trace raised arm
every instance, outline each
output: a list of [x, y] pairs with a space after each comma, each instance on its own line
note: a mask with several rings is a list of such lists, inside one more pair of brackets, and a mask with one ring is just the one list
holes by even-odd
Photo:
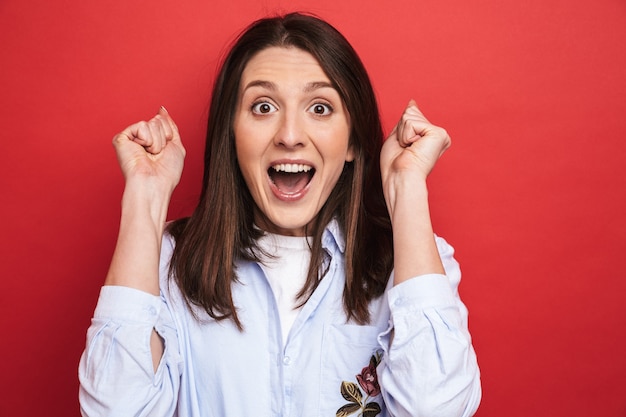
[[161, 108], [156, 116], [149, 120], [131, 125], [114, 137], [113, 142], [126, 184], [122, 201], [122, 213], [118, 239], [109, 271], [87, 335], [87, 346], [81, 358], [79, 368], [81, 413], [85, 416], [109, 415], [162, 416], [173, 414], [180, 382], [176, 336], [167, 307], [159, 297], [159, 269], [161, 245], [170, 197], [181, 176], [185, 151], [181, 143], [177, 127], [165, 109]]
[[392, 223], [394, 239], [394, 286], [388, 294], [394, 330], [384, 339], [385, 356], [378, 369], [382, 392], [390, 415], [397, 417], [427, 417], [434, 416], [469, 417], [475, 412], [481, 397], [479, 372], [467, 325], [467, 310], [459, 298], [457, 287], [461, 277], [459, 267], [453, 256], [454, 251], [443, 239], [434, 237], [430, 217], [426, 179], [437, 161], [450, 144], [450, 139], [445, 130], [430, 124], [412, 100], [398, 123], [384, 144], [381, 154], [381, 169], [385, 196]]
[[401, 119], [385, 142], [381, 152], [381, 167], [383, 188], [392, 223], [394, 240], [394, 284], [398, 284], [412, 277], [434, 273], [444, 274], [444, 270], [436, 245], [430, 217], [426, 179], [439, 158], [452, 142], [446, 131], [429, 123], [412, 100], [403, 114]]
[[181, 142], [178, 129], [163, 106], [151, 120], [138, 122], [128, 127], [114, 137], [113, 142], [121, 169], [124, 175], [126, 184], [122, 201], [122, 213], [118, 239], [105, 285], [117, 285], [135, 288], [155, 295], [159, 295], [159, 279], [158, 274], [160, 247], [171, 194], [178, 183], [182, 172], [185, 150]]
[[[185, 152], [177, 127], [165, 108], [161, 107], [158, 113], [151, 120], [138, 122], [128, 127], [114, 137], [113, 142], [125, 181], [120, 228], [117, 242], [110, 267], [104, 285], [127, 286], [159, 296], [159, 264], [161, 244], [170, 198], [181, 177]], [[151, 347], [154, 369], [156, 370], [164, 348], [161, 338], [154, 330], [151, 335]]]

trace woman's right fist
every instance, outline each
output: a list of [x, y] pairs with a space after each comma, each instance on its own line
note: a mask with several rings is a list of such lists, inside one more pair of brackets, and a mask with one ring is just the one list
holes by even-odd
[[161, 107], [158, 113], [148, 121], [141, 121], [129, 126], [113, 138], [113, 142], [121, 169], [127, 184], [132, 181], [148, 182], [149, 183], [156, 182], [155, 185], [167, 187], [171, 193], [179, 181], [181, 176], [186, 152], [182, 144], [178, 130], [176, 125], [164, 107]]

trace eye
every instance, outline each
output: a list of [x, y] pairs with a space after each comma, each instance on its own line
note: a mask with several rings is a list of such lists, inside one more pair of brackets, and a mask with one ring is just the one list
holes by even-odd
[[321, 103], [315, 103], [309, 108], [309, 112], [310, 111], [316, 115], [323, 116], [329, 115], [331, 114], [333, 110], [331, 106], [327, 104]]
[[252, 105], [252, 112], [256, 114], [267, 114], [276, 111], [277, 109], [275, 106], [269, 103], [264, 101], [265, 102], [259, 102]]

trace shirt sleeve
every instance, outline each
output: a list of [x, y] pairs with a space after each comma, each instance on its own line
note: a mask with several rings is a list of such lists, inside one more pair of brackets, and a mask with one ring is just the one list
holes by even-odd
[[391, 314], [390, 329], [379, 338], [385, 354], [378, 368], [378, 375], [385, 403], [391, 416], [398, 417], [470, 416], [475, 413], [481, 398], [480, 373], [468, 328], [468, 311], [460, 299], [457, 291], [461, 276], [459, 266], [454, 257], [454, 250], [444, 239], [437, 237], [437, 245], [447, 275], [432, 274], [415, 277], [391, 288], [388, 293], [388, 301]]
[[[177, 339], [176, 330], [164, 299], [135, 289], [118, 286], [103, 286], [91, 325], [88, 330], [86, 347], [79, 364], [79, 374], [80, 386], [79, 397], [82, 416], [126, 415], [131, 416], [172, 416], [175, 410], [182, 368]], [[150, 346], [150, 339], [154, 328], [164, 342], [164, 353], [155, 373]]]

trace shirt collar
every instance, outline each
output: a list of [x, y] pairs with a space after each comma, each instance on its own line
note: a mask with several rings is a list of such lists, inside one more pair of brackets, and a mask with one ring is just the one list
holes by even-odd
[[322, 247], [331, 251], [331, 253], [338, 249], [342, 254], [345, 253], [345, 240], [344, 235], [338, 222], [336, 218], [333, 218], [328, 224], [325, 228], [322, 237]]

